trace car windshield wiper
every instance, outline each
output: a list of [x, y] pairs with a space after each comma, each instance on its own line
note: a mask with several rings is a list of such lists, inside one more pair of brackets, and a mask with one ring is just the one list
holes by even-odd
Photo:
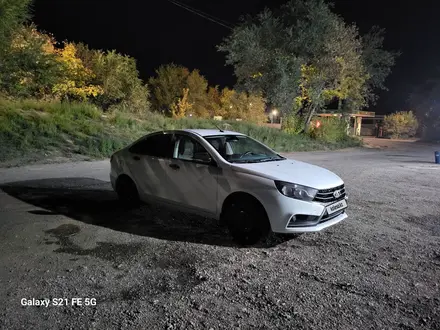
[[259, 161], [257, 160], [232, 160], [229, 162], [234, 163], [255, 163]]
[[276, 161], [280, 161], [286, 159], [284, 158], [279, 158], [278, 156], [276, 157], [271, 157], [258, 160], [258, 162], [263, 162]]

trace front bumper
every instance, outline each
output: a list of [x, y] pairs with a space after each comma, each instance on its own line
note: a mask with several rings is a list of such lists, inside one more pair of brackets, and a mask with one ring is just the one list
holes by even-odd
[[[342, 221], [348, 217], [346, 212], [347, 207], [334, 213], [335, 214], [328, 215], [326, 209], [328, 206], [338, 202], [327, 203], [329, 204], [314, 202], [305, 202], [282, 196], [277, 195], [277, 208], [272, 208], [268, 213], [269, 219], [271, 223], [272, 232], [285, 234], [294, 233], [298, 233], [317, 232], [334, 225]], [[343, 200], [348, 201], [347, 196]]]
[[281, 232], [284, 233], [300, 233], [313, 232], [317, 232], [334, 225], [342, 221], [348, 217], [345, 211], [345, 209], [343, 212], [338, 214], [337, 216], [329, 218], [328, 220], [326, 219], [319, 221], [317, 224], [309, 226], [291, 226], [287, 225], [285, 229]]

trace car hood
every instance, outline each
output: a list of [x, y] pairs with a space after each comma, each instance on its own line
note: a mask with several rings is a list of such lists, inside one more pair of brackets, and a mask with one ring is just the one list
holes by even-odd
[[343, 184], [343, 180], [338, 176], [332, 172], [324, 168], [303, 162], [290, 159], [285, 159], [287, 160], [257, 163], [232, 164], [233, 170], [245, 173], [251, 174], [270, 179], [299, 184], [317, 189], [327, 189], [336, 187]]

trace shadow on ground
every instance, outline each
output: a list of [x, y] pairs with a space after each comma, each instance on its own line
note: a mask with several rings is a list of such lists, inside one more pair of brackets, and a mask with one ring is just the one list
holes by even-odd
[[[222, 246], [237, 246], [230, 237], [226, 229], [218, 224], [217, 220], [190, 215], [162, 207], [151, 205], [144, 205], [135, 209], [126, 209], [119, 202], [109, 183], [101, 180], [85, 178], [62, 178], [60, 179], [48, 179], [16, 182], [0, 185], [0, 189], [11, 196], [40, 208], [28, 212], [38, 216], [48, 217], [60, 214], [82, 222], [136, 235], [174, 241], [181, 241]], [[264, 248], [280, 242], [263, 243]], [[285, 240], [285, 238], [276, 238], [276, 240]]]
[[132, 234], [176, 241], [186, 241], [206, 244], [223, 245], [234, 245], [225, 229], [219, 226], [215, 220], [189, 215], [164, 208], [148, 205], [143, 205], [135, 209], [124, 208], [119, 202], [109, 183], [101, 180], [82, 178], [64, 178], [62, 179], [50, 179], [15, 182], [0, 186], [4, 192], [18, 199], [43, 209], [29, 211], [33, 214], [46, 217], [61, 214], [88, 224], [100, 226], [114, 230]]

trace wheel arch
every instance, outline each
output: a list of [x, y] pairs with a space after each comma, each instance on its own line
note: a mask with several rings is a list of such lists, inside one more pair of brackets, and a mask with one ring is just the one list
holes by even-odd
[[250, 193], [242, 191], [235, 191], [237, 192], [230, 193], [225, 199], [222, 204], [220, 215], [220, 223], [224, 224], [224, 220], [223, 216], [224, 212], [228, 206], [232, 204], [234, 201], [246, 199], [255, 203], [261, 208], [264, 213], [265, 216], [269, 222], [270, 223], [269, 219], [268, 214], [262, 202], [254, 195]]
[[122, 180], [129, 180], [135, 184], [136, 188], [137, 188], [136, 182], [134, 181], [132, 177], [125, 173], [120, 173], [122, 174], [119, 174], [115, 181], [115, 189], [117, 189], [118, 185], [119, 184], [120, 184]]

